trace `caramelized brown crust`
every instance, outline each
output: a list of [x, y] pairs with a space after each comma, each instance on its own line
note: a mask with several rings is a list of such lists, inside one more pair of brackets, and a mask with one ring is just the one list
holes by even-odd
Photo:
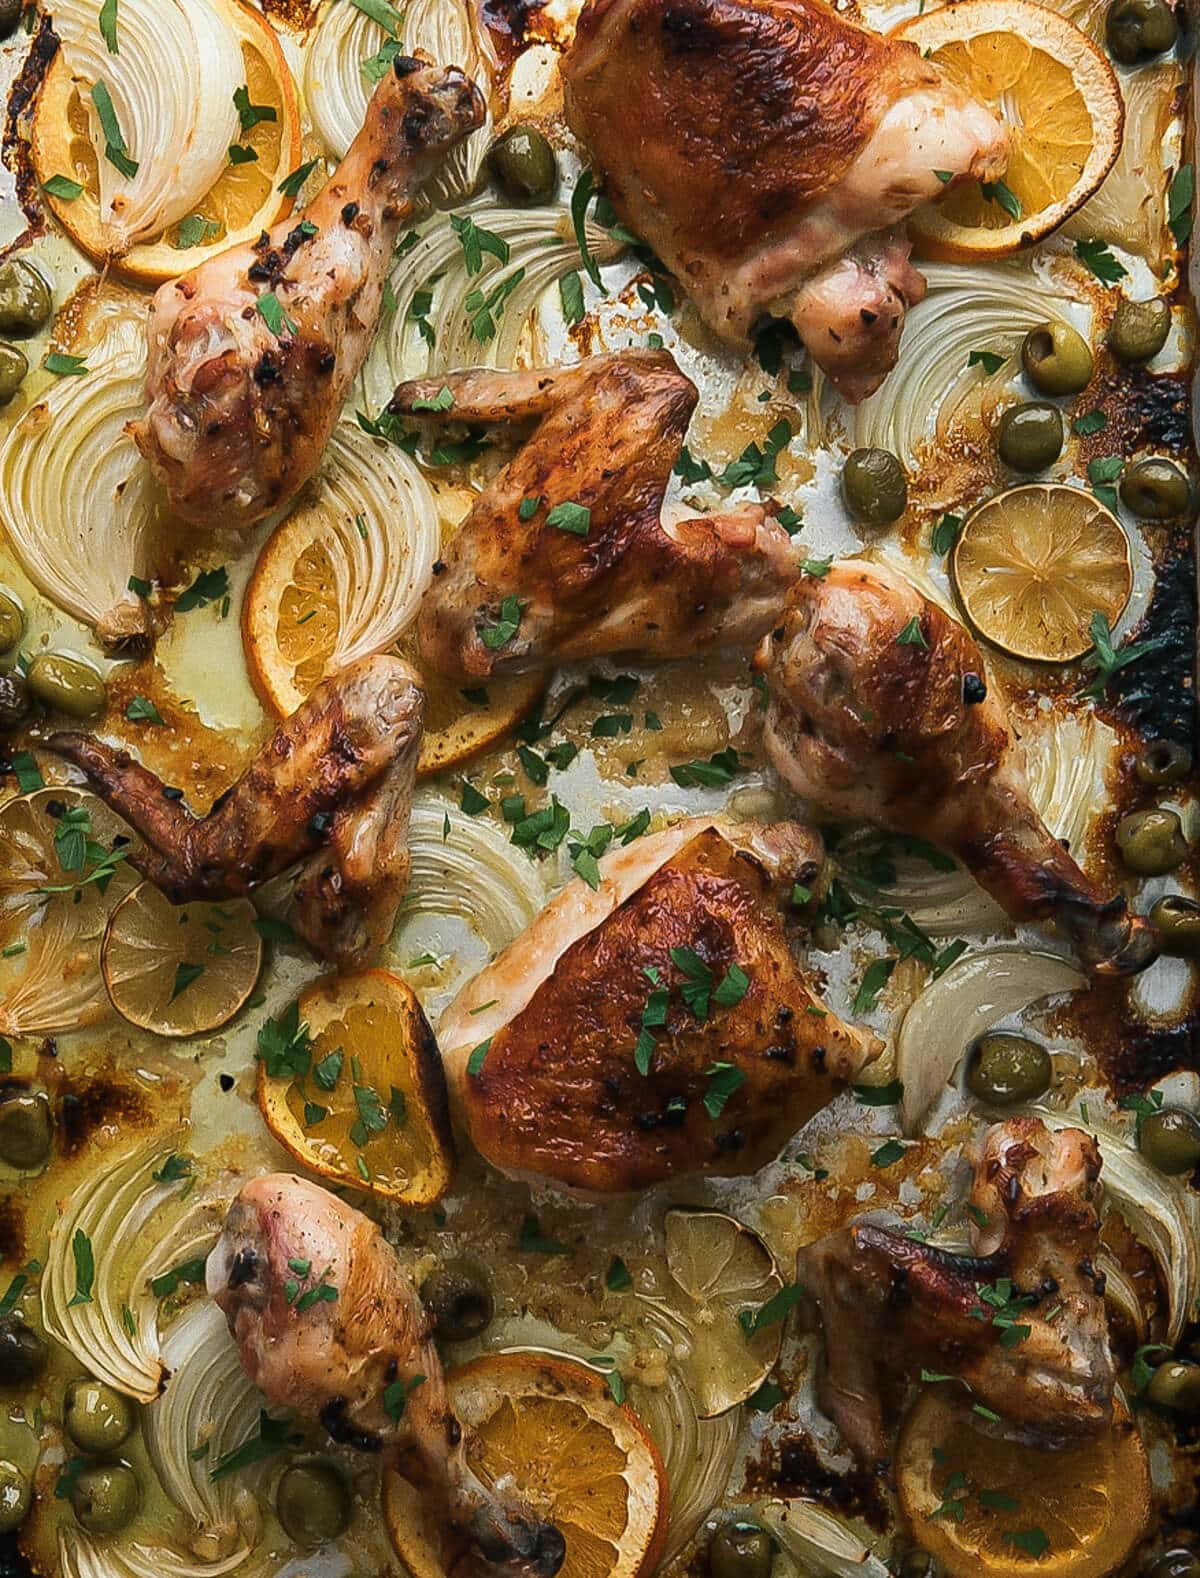
[[[710, 828], [691, 841], [602, 923], [569, 947], [523, 1011], [493, 1036], [480, 1073], [466, 1076], [465, 1104], [473, 1141], [490, 1162], [509, 1170], [549, 1175], [573, 1187], [601, 1192], [638, 1189], [682, 1173], [705, 1171], [728, 1175], [756, 1170], [878, 1050], [879, 1042], [821, 1008], [792, 956], [761, 865]], [[750, 978], [745, 997], [732, 1007], [711, 1003], [707, 1020], [700, 1022], [680, 995], [686, 977], [671, 957], [671, 948], [691, 948], [710, 969], [714, 988], [735, 964]], [[653, 1030], [655, 1045], [648, 1075], [639, 1074], [633, 1055], [652, 983], [648, 969], [671, 991], [665, 1024]], [[709, 1073], [718, 1063], [732, 1065], [746, 1077], [714, 1118], [704, 1105], [721, 1077]]]

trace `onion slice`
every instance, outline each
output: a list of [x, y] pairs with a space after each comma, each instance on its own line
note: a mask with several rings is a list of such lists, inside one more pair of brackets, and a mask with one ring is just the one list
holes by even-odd
[[755, 1515], [774, 1537], [784, 1552], [804, 1575], [817, 1575], [821, 1578], [887, 1578], [889, 1569], [851, 1529], [833, 1515], [814, 1503], [797, 1500], [770, 1500], [759, 1504]]
[[[80, 86], [98, 163], [101, 219], [112, 232], [115, 252], [160, 235], [168, 226], [192, 213], [226, 167], [229, 147], [236, 140], [239, 122], [233, 94], [243, 85], [243, 63], [239, 42], [222, 9], [208, 0], [122, 0], [114, 24], [115, 51], [100, 34], [100, 0], [54, 0], [49, 7], [64, 56]], [[112, 157], [109, 137], [92, 95], [97, 83], [106, 89], [125, 148]], [[123, 154], [134, 166], [117, 167]]]

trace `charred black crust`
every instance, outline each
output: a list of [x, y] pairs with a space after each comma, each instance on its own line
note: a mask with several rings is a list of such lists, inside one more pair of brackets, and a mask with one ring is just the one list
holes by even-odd
[[378, 1434], [355, 1426], [346, 1418], [347, 1400], [340, 1396], [332, 1399], [320, 1409], [319, 1422], [334, 1443], [367, 1453], [379, 1453], [382, 1449], [382, 1439]]

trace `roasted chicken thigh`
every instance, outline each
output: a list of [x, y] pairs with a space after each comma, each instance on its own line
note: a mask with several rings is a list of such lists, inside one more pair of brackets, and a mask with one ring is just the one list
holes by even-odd
[[924, 280], [908, 261], [908, 242], [897, 226], [913, 210], [967, 177], [990, 180], [1002, 175], [1008, 158], [1007, 134], [988, 111], [953, 85], [911, 45], [862, 28], [820, 0], [588, 0], [563, 67], [569, 120], [597, 163], [618, 216], [657, 252], [718, 335], [744, 350], [759, 319], [789, 317], [812, 355], [848, 400], [858, 401], [874, 390], [895, 363], [906, 307], [924, 295]]
[[394, 414], [427, 413], [445, 387], [454, 398], [438, 420], [538, 425], [516, 455], [481, 494], [448, 548], [421, 609], [418, 628], [422, 656], [440, 673], [462, 685], [496, 674], [536, 670], [574, 659], [635, 652], [646, 658], [694, 657], [721, 646], [751, 644], [769, 629], [798, 570], [798, 558], [785, 531], [762, 504], [747, 504], [726, 513], [664, 522], [663, 498], [697, 400], [697, 391], [666, 352], [630, 351], [590, 358], [578, 366], [519, 372], [468, 371], [400, 385], [390, 405]]
[[798, 582], [788, 610], [759, 655], [770, 693], [764, 738], [770, 758], [790, 787], [825, 811], [927, 839], [957, 856], [1014, 919], [1050, 924], [1070, 938], [1087, 967], [1102, 973], [1133, 973], [1153, 961], [1159, 944], [1153, 928], [1085, 874], [1040, 819], [1030, 800], [1021, 749], [997, 690], [988, 684], [982, 654], [968, 631], [899, 575], [878, 564], [854, 559], [835, 562], [827, 574]]
[[818, 837], [797, 823], [721, 829], [707, 819], [692, 819], [605, 856], [598, 891], [577, 879], [492, 963], [465, 987], [443, 1016], [438, 1032], [449, 1079], [475, 1145], [495, 1166], [519, 1176], [548, 1178], [591, 1193], [636, 1190], [693, 1171], [724, 1175], [754, 1171], [883, 1049], [874, 1035], [844, 1023], [821, 1005], [789, 948], [779, 911], [818, 882], [824, 854]]

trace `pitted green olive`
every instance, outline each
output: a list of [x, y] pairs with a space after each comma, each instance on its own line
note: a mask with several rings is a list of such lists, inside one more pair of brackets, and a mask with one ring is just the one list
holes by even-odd
[[67, 1390], [63, 1416], [64, 1429], [82, 1450], [89, 1453], [100, 1454], [113, 1452], [129, 1437], [134, 1427], [133, 1407], [124, 1396], [101, 1382], [88, 1379], [73, 1382]]
[[6, 406], [15, 396], [28, 373], [28, 361], [23, 352], [16, 346], [0, 341], [0, 407]]
[[1163, 520], [1182, 515], [1188, 510], [1191, 498], [1191, 488], [1187, 477], [1181, 469], [1171, 461], [1162, 457], [1149, 457], [1127, 466], [1122, 474], [1119, 486], [1120, 499], [1134, 515], [1144, 519]]
[[1106, 15], [1106, 40], [1110, 52], [1120, 63], [1130, 66], [1139, 64], [1174, 47], [1178, 34], [1178, 28], [1172, 9], [1162, 0], [1113, 0]]
[[30, 709], [30, 704], [27, 684], [21, 674], [13, 672], [8, 674], [0, 675], [0, 733], [16, 729], [24, 720]]
[[1167, 895], [1157, 901], [1151, 909], [1150, 918], [1159, 931], [1163, 942], [1163, 952], [1168, 955], [1200, 960], [1200, 903], [1181, 895]]
[[0, 1386], [18, 1388], [25, 1386], [39, 1375], [45, 1366], [47, 1355], [47, 1346], [43, 1337], [18, 1316], [10, 1313], [0, 1317]]
[[468, 1340], [480, 1334], [491, 1323], [494, 1306], [491, 1292], [482, 1269], [463, 1259], [447, 1263], [426, 1277], [420, 1288], [420, 1298], [434, 1318], [437, 1334], [446, 1341], [456, 1342]]
[[1138, 756], [1135, 766], [1136, 775], [1140, 782], [1152, 786], [1161, 786], [1179, 781], [1187, 777], [1191, 769], [1191, 752], [1184, 746], [1170, 739], [1162, 739], [1149, 743]]
[[1189, 1173], [1200, 1165], [1200, 1121], [1186, 1109], [1168, 1107], [1155, 1112], [1143, 1119], [1138, 1132], [1138, 1149], [1158, 1171], [1173, 1176]]
[[20, 22], [24, 6], [24, 0], [0, 0], [0, 39], [5, 39], [11, 36]]
[[79, 718], [91, 717], [103, 711], [106, 701], [106, 688], [102, 676], [88, 663], [61, 653], [44, 653], [35, 657], [28, 667], [27, 682], [32, 695], [47, 708]]
[[22, 258], [10, 258], [0, 266], [0, 334], [28, 336], [37, 332], [49, 321], [52, 311], [52, 299], [49, 286], [37, 269]]
[[1157, 1367], [1147, 1387], [1147, 1395], [1152, 1404], [1170, 1411], [1190, 1416], [1200, 1415], [1200, 1365], [1183, 1360], [1171, 1359]]
[[554, 150], [541, 131], [529, 124], [519, 124], [510, 128], [492, 145], [488, 155], [489, 165], [504, 194], [519, 207], [548, 203], [553, 199], [558, 186], [559, 174]]
[[881, 527], [898, 520], [907, 507], [907, 480], [901, 461], [890, 451], [879, 448], [858, 448], [847, 457], [842, 476], [842, 493], [848, 511], [855, 520], [870, 527]]
[[757, 1524], [738, 1520], [731, 1520], [721, 1525], [712, 1536], [708, 1554], [708, 1565], [711, 1578], [769, 1578], [773, 1555], [773, 1544], [770, 1534]]
[[1169, 809], [1156, 808], [1132, 813], [1122, 818], [1116, 828], [1116, 844], [1124, 864], [1133, 873], [1143, 876], [1163, 875], [1176, 869], [1187, 857], [1188, 850], [1179, 816]]
[[53, 1140], [53, 1123], [49, 1103], [44, 1093], [11, 1088], [0, 1096], [0, 1161], [13, 1168], [29, 1170], [41, 1167], [49, 1157]]
[[1052, 1062], [1047, 1049], [1025, 1037], [1007, 1032], [992, 1032], [979, 1038], [970, 1052], [967, 1067], [967, 1086], [973, 1094], [992, 1105], [1002, 1106], [1035, 1099], [1048, 1089], [1052, 1075]]
[[24, 1521], [31, 1505], [32, 1489], [29, 1477], [16, 1465], [4, 1459], [0, 1464], [0, 1533], [11, 1533], [18, 1529]]
[[1123, 363], [1136, 364], [1148, 362], [1162, 350], [1170, 331], [1171, 313], [1169, 304], [1164, 298], [1157, 297], [1142, 301], [1121, 300], [1108, 329], [1107, 342], [1114, 356]]
[[1080, 334], [1068, 324], [1059, 321], [1042, 325], [1027, 332], [1022, 345], [1022, 364], [1025, 374], [1041, 393], [1058, 396], [1077, 393], [1085, 387], [1092, 376], [1094, 361], [1090, 347]]
[[290, 1538], [301, 1547], [312, 1548], [337, 1538], [345, 1532], [351, 1517], [351, 1499], [344, 1477], [330, 1464], [316, 1460], [294, 1463], [286, 1469], [279, 1482], [276, 1493], [276, 1509], [280, 1523]]
[[142, 1497], [136, 1473], [126, 1464], [94, 1464], [80, 1471], [71, 1488], [70, 1498], [76, 1518], [82, 1527], [91, 1533], [104, 1535], [117, 1533], [129, 1523], [137, 1512]]
[[1200, 1578], [1200, 1557], [1193, 1552], [1182, 1548], [1174, 1548], [1162, 1553], [1155, 1558], [1145, 1570], [1145, 1578]]
[[24, 616], [20, 605], [15, 598], [6, 592], [0, 589], [0, 653], [8, 652], [21, 641], [24, 631]]
[[1001, 460], [1013, 469], [1026, 474], [1032, 474], [1043, 470], [1057, 460], [1062, 451], [1064, 436], [1062, 415], [1057, 407], [1043, 402], [1025, 402], [1006, 409], [1000, 420], [997, 433], [997, 445]]

